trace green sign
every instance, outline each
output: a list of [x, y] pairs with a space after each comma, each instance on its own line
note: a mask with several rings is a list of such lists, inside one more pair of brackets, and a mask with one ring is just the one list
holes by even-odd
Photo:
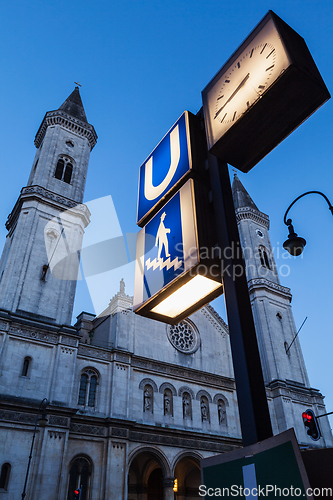
[[199, 489], [199, 496], [204, 498], [235, 497], [245, 497], [252, 499], [261, 497], [265, 498], [288, 497], [302, 497], [312, 498], [309, 491], [310, 487], [294, 433], [293, 428], [282, 434], [243, 449], [209, 458], [201, 461], [202, 475], [202, 483]]

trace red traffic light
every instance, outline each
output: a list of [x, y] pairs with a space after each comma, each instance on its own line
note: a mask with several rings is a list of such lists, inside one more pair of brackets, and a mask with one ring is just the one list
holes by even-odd
[[74, 500], [80, 500], [80, 497], [81, 489], [75, 489], [74, 492]]
[[302, 413], [303, 423], [306, 429], [307, 429], [307, 433], [312, 439], [316, 441], [319, 440], [321, 435], [318, 423], [313, 411], [309, 409], [308, 410]]
[[305, 419], [309, 422], [313, 419], [312, 415], [310, 413], [304, 412], [302, 414], [303, 419]]

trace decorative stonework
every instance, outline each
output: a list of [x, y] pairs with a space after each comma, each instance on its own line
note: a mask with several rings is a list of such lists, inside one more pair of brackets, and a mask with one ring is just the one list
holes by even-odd
[[[123, 279], [121, 279], [120, 284], [120, 288], [119, 290], [110, 301], [109, 305], [107, 309], [107, 314], [113, 315], [118, 312], [127, 315], [133, 306], [133, 297], [126, 294], [125, 291], [125, 283]], [[105, 313], [103, 311], [103, 316]]]
[[185, 448], [190, 448], [196, 450], [206, 450], [220, 453], [234, 450], [237, 446], [227, 445], [221, 442], [206, 441], [198, 439], [188, 439], [173, 435], [170, 436], [157, 434], [140, 432], [136, 431], [129, 431], [129, 439], [132, 441], [141, 442], [159, 445], [165, 445], [174, 447]]
[[70, 337], [66, 337], [62, 336], [61, 341], [61, 342], [63, 345], [72, 346], [76, 346], [77, 344], [77, 339]]
[[278, 284], [274, 283], [269, 280], [265, 278], [255, 278], [248, 281], [249, 292], [253, 291], [254, 289], [261, 288], [265, 288], [274, 292], [276, 291], [283, 294], [287, 296], [290, 301], [292, 297], [291, 295], [290, 288], [285, 287]]
[[48, 424], [60, 427], [68, 427], [69, 425], [69, 419], [65, 417], [63, 417], [51, 415], [51, 416], [48, 417]]
[[61, 351], [63, 354], [67, 354], [71, 355], [75, 352], [74, 349], [71, 349], [67, 347], [61, 347]]
[[216, 329], [220, 334], [221, 332], [222, 337], [225, 337], [226, 333], [226, 332], [230, 331], [228, 330], [228, 326], [225, 322], [219, 315], [212, 306], [208, 304], [205, 307], [200, 310], [201, 312], [205, 317]]
[[238, 223], [242, 220], [250, 219], [268, 229], [270, 224], [268, 215], [265, 214], [259, 211], [249, 207], [241, 207], [235, 210], [237, 222]]
[[128, 430], [124, 428], [111, 428], [110, 431], [110, 435], [113, 436], [123, 438], [128, 438]]
[[4, 331], [8, 331], [9, 329], [9, 323], [2, 321], [0, 321], [0, 330]]
[[59, 439], [59, 440], [65, 437], [65, 433], [64, 432], [52, 431], [48, 431], [48, 435], [50, 439], [55, 439], [53, 440]]
[[117, 361], [124, 363], [130, 364], [130, 360], [131, 360], [129, 355], [120, 353], [115, 353], [114, 356], [114, 360]]
[[26, 423], [35, 424], [36, 420], [36, 414], [33, 414], [23, 413], [7, 410], [0, 410], [0, 420], [3, 421], [10, 421], [15, 422]]
[[106, 434], [106, 429], [103, 427], [88, 425], [81, 424], [77, 423], [71, 423], [70, 427], [70, 431], [76, 433], [83, 434], [87, 434], [97, 436], [105, 436]]
[[198, 382], [210, 386], [214, 386], [220, 389], [224, 388], [234, 390], [235, 388], [235, 384], [234, 380], [224, 377], [196, 371], [173, 365], [165, 364], [156, 361], [140, 359], [133, 357], [131, 363], [132, 367], [148, 371], [155, 372], [160, 375], [163, 374], [182, 379]]
[[82, 356], [94, 358], [111, 361], [111, 354], [110, 352], [106, 352], [97, 348], [88, 347], [84, 345], [80, 344], [78, 351], [78, 354]]
[[39, 341], [43, 341], [55, 344], [58, 342], [58, 336], [53, 334], [38, 332], [36, 330], [32, 330], [28, 329], [18, 328], [14, 326], [10, 326], [9, 333], [15, 335], [23, 337], [28, 338], [34, 339]]
[[90, 147], [92, 150], [97, 141], [97, 135], [95, 131], [93, 126], [78, 119], [72, 116], [61, 110], [47, 112], [39, 129], [36, 135], [34, 143], [37, 148], [39, 148], [44, 138], [47, 127], [51, 125], [59, 125], [73, 131], [78, 135], [86, 137], [90, 145]]
[[128, 366], [123, 364], [117, 363], [116, 362], [116, 367], [117, 369], [127, 371], [125, 370], [129, 367]]
[[195, 328], [187, 322], [183, 321], [176, 325], [172, 325], [167, 331], [168, 338], [171, 344], [179, 351], [185, 354], [191, 354], [195, 352], [198, 348], [200, 344], [200, 338], [199, 334]]

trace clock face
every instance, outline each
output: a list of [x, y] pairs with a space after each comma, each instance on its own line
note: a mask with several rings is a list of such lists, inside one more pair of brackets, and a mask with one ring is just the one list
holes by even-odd
[[207, 87], [207, 93], [204, 97], [204, 105], [206, 117], [208, 124], [208, 136], [209, 148], [245, 114], [267, 90], [290, 64], [289, 58], [274, 23], [273, 19], [268, 19], [264, 26], [260, 27], [247, 39], [236, 53], [226, 64]]

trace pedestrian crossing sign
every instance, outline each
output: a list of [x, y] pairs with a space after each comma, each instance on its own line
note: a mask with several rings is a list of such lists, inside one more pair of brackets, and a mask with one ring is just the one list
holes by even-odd
[[219, 267], [211, 255], [206, 255], [203, 259], [200, 248], [200, 230], [198, 232], [196, 203], [198, 196], [195, 182], [190, 178], [145, 226], [138, 234], [135, 279], [134, 305], [133, 310], [139, 314], [169, 323], [175, 324], [195, 310], [222, 293], [221, 275]]

